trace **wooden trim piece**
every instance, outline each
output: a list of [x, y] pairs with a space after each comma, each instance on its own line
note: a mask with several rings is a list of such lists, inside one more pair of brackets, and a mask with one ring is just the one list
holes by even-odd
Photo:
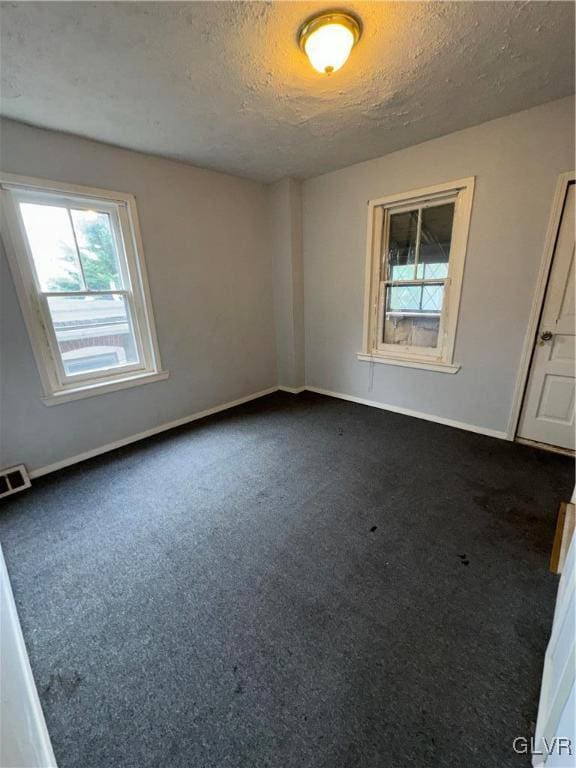
[[372, 354], [357, 353], [357, 359], [362, 362], [367, 362], [428, 370], [444, 373], [455, 374], [460, 370], [461, 366], [458, 364], [453, 364], [445, 363], [438, 359], [410, 358], [405, 358]]
[[389, 405], [323, 389], [308, 385], [301, 388], [290, 388], [276, 385], [272, 387], [173, 421], [159, 425], [143, 432], [136, 434], [65, 459], [55, 463], [29, 471], [29, 476], [33, 479], [141, 440], [154, 435], [208, 416], [278, 391], [282, 391], [292, 394], [298, 394], [303, 391], [309, 391], [369, 406], [418, 418], [456, 428], [505, 440], [505, 433], [492, 429], [403, 408]]
[[515, 437], [513, 442], [553, 453], [574, 457], [576, 456], [576, 451], [566, 448], [524, 438], [520, 437]]
[[76, 196], [98, 198], [118, 202], [127, 202], [136, 200], [133, 194], [125, 192], [121, 192], [75, 184], [31, 177], [0, 171], [0, 183], [2, 187], [18, 189], [36, 189], [39, 191], [47, 191], [60, 192], [65, 196]]
[[575, 530], [576, 516], [576, 505], [572, 503], [568, 503], [562, 502], [559, 510], [549, 569], [553, 573], [561, 575], [568, 550]]
[[557, 182], [548, 222], [543, 251], [530, 314], [517, 376], [507, 431], [507, 440], [514, 440], [517, 431], [521, 413], [521, 408], [528, 378], [534, 345], [547, 285], [566, 196], [569, 184], [576, 180], [576, 171], [570, 171], [560, 175]]
[[374, 206], [386, 206], [407, 201], [411, 202], [430, 198], [435, 196], [442, 197], [453, 192], [457, 192], [468, 187], [473, 186], [475, 179], [474, 175], [453, 181], [450, 181], [422, 188], [413, 189], [402, 193], [396, 193], [371, 200], [370, 204]]
[[383, 403], [328, 390], [310, 385], [306, 385], [305, 389], [312, 392], [372, 407], [426, 420], [459, 429], [500, 439], [506, 439], [506, 434], [505, 432], [468, 423], [437, 416], [423, 412]]
[[152, 373], [138, 371], [131, 375], [113, 380], [108, 379], [98, 383], [92, 382], [76, 389], [62, 390], [50, 395], [42, 396], [42, 402], [47, 406], [52, 406], [116, 391], [141, 385], [149, 384], [159, 381], [166, 380], [169, 376], [169, 371], [160, 371]]
[[278, 391], [278, 386], [274, 386], [267, 389], [244, 396], [235, 400], [206, 409], [170, 422], [161, 424], [144, 431], [98, 447], [77, 455], [69, 457], [55, 463], [29, 471], [29, 477], [33, 479], [105, 453], [182, 425], [192, 422]]

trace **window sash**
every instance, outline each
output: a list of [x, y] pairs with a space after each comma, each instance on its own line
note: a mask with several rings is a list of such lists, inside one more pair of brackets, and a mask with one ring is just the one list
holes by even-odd
[[[381, 274], [388, 275], [389, 257], [389, 246], [391, 217], [396, 214], [418, 212], [415, 256], [414, 267], [414, 274], [417, 275], [417, 268], [420, 262], [422, 226], [423, 211], [436, 207], [440, 207], [452, 203], [454, 204], [454, 212], [452, 226], [453, 231], [456, 219], [456, 207], [458, 195], [454, 194], [437, 196], [426, 200], [416, 200], [400, 205], [381, 206], [383, 213], [382, 244], [386, 243], [386, 248], [381, 248], [381, 252], [380, 257], [382, 261]], [[448, 263], [450, 263], [450, 257]]]
[[393, 214], [413, 211], [419, 209], [423, 210], [447, 204], [452, 202], [456, 203], [458, 199], [458, 193], [453, 191], [448, 193], [443, 193], [420, 196], [416, 196], [400, 203], [379, 204], [379, 206], [386, 210], [388, 213]]
[[122, 281], [122, 290], [131, 290], [133, 285], [131, 263], [134, 259], [126, 243], [129, 230], [123, 225], [122, 214], [126, 207], [125, 203], [105, 201], [97, 199], [89, 199], [72, 195], [52, 194], [48, 192], [16, 188], [12, 193], [20, 232], [26, 251], [28, 263], [32, 271], [38, 292], [43, 292], [21, 212], [19, 207], [21, 203], [63, 208], [67, 211], [76, 252], [76, 262], [86, 291], [95, 291], [87, 286], [76, 232], [71, 211], [75, 210], [92, 211], [103, 214], [108, 215], [119, 265]]
[[[47, 338], [54, 362], [57, 368], [57, 378], [61, 385], [106, 379], [140, 371], [146, 371], [144, 349], [141, 333], [135, 321], [134, 299], [130, 292], [124, 291], [39, 292], [40, 309]], [[48, 302], [48, 298], [53, 297], [59, 298], [64, 297], [93, 296], [95, 295], [119, 295], [124, 297], [138, 356], [138, 362], [104, 368], [84, 373], [70, 374], [66, 373], [63, 359]]]
[[[442, 284], [444, 288], [443, 304], [442, 311], [436, 314], [440, 319], [437, 344], [435, 347], [429, 347], [410, 345], [393, 344], [384, 342], [384, 326], [386, 319], [386, 291], [388, 287], [398, 285], [395, 283], [381, 281], [378, 296], [378, 301], [376, 321], [376, 336], [373, 343], [373, 349], [381, 353], [388, 353], [392, 356], [415, 357], [423, 357], [438, 360], [443, 360], [442, 353], [445, 335], [445, 329], [447, 320], [448, 294], [450, 281], [448, 277], [442, 281], [437, 280], [432, 283], [438, 285]], [[413, 285], [429, 284], [428, 281], [413, 281]], [[425, 316], [425, 314], [414, 312], [415, 316]]]
[[[3, 174], [0, 184], [0, 195], [3, 200], [3, 220], [6, 225], [6, 233], [12, 236], [8, 248], [12, 269], [46, 397], [88, 389], [93, 386], [118, 383], [142, 374], [157, 374], [161, 370], [144, 266], [140, 264], [137, 248], [141, 247], [138, 230], [137, 214], [132, 196], [74, 187], [70, 192], [62, 185], [55, 182], [42, 182]], [[22, 202], [76, 210], [87, 210], [108, 214], [123, 285], [120, 289], [99, 290], [86, 288], [88, 290], [42, 291], [19, 205]], [[113, 295], [123, 296], [138, 361], [82, 373], [66, 374], [48, 303], [50, 297], [84, 296]]]
[[[418, 212], [416, 240], [413, 268], [416, 276], [419, 263], [422, 227], [422, 213], [424, 209], [440, 206], [452, 202], [456, 203], [457, 195], [451, 194], [417, 202], [411, 201], [399, 206], [382, 207], [382, 229], [379, 265], [379, 282], [378, 299], [374, 326], [376, 333], [372, 343], [374, 349], [381, 353], [411, 357], [428, 357], [441, 361], [444, 343], [446, 322], [448, 291], [450, 283], [451, 252], [448, 259], [448, 274], [447, 278], [423, 279], [393, 280], [389, 278], [390, 270], [390, 226], [392, 214]], [[444, 291], [438, 332], [437, 343], [434, 347], [394, 344], [383, 342], [386, 318], [386, 299], [389, 286], [443, 285]]]
[[397, 287], [415, 285], [431, 285], [440, 284], [448, 281], [448, 277], [443, 278], [429, 278], [402, 280], [388, 280], [390, 279], [381, 280], [380, 282], [387, 286]]

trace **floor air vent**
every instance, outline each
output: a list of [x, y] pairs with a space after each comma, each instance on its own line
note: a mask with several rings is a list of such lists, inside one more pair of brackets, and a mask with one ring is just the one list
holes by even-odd
[[0, 470], [0, 498], [4, 497], [22, 490], [31, 486], [31, 483], [28, 474], [24, 465], [18, 465], [16, 466]]

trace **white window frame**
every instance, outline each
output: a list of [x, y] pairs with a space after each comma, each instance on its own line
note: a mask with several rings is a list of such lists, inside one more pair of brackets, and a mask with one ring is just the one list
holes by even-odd
[[[8, 259], [44, 392], [43, 403], [52, 405], [164, 379], [169, 375], [161, 366], [149, 287], [146, 272], [135, 198], [130, 194], [21, 176], [2, 172], [0, 176], [1, 228]], [[87, 373], [70, 375], [65, 373], [47, 303], [47, 296], [60, 293], [41, 290], [21, 215], [18, 209], [18, 202], [26, 200], [32, 202], [47, 202], [101, 211], [109, 214], [123, 272], [125, 288], [113, 292], [123, 295], [131, 310], [134, 337], [139, 356], [139, 363]], [[77, 291], [77, 295], [97, 294], [97, 291]]]
[[[454, 360], [454, 350], [475, 180], [475, 176], [371, 200], [368, 203], [368, 219], [365, 285], [363, 342], [362, 350], [357, 356], [359, 360], [431, 370], [446, 373], [455, 373], [461, 368]], [[383, 277], [382, 260], [388, 256], [383, 253], [382, 242], [387, 241], [390, 215], [397, 212], [429, 207], [449, 202], [455, 203], [448, 270], [448, 274], [444, 281], [444, 297], [437, 348], [416, 347], [381, 343], [385, 296], [384, 285], [390, 282]]]

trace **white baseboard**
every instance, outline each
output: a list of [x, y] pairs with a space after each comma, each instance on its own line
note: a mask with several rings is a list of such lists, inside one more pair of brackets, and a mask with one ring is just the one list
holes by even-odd
[[434, 422], [453, 427], [501, 439], [508, 439], [506, 432], [486, 428], [413, 410], [390, 405], [316, 387], [306, 385], [298, 388], [293, 388], [282, 386], [275, 386], [246, 396], [157, 426], [150, 429], [104, 445], [45, 466], [29, 471], [29, 477], [33, 479], [105, 453], [171, 429], [206, 417], [278, 391], [282, 391], [292, 394], [298, 394], [306, 390], [333, 397]]
[[414, 410], [386, 404], [377, 401], [373, 401], [308, 385], [305, 388], [309, 391], [353, 402], [360, 404], [409, 416], [484, 435], [501, 439], [508, 439], [507, 432], [496, 430], [437, 416]]
[[279, 387], [275, 386], [217, 406], [162, 424], [144, 431], [101, 446], [29, 472], [29, 477], [33, 479], [105, 453], [171, 429], [203, 418], [267, 395], [277, 391]]

